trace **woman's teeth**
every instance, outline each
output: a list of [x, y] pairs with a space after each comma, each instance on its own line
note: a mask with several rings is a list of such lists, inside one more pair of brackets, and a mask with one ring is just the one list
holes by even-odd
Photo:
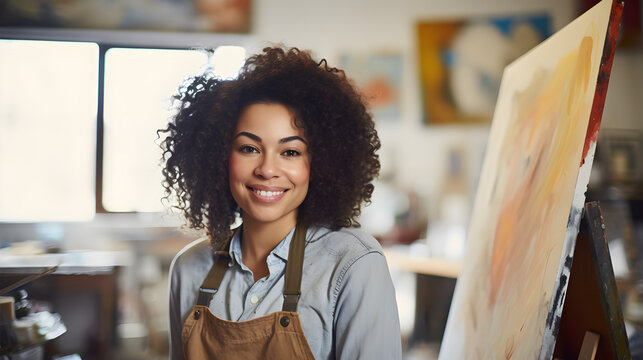
[[279, 195], [285, 192], [283, 191], [266, 191], [253, 189], [254, 192], [261, 196], [267, 197], [271, 197]]

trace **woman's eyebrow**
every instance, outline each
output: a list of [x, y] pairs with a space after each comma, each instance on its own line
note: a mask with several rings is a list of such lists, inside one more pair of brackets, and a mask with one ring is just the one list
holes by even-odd
[[[249, 132], [248, 132], [243, 131], [238, 133], [235, 137], [235, 139], [241, 136], [245, 136], [251, 139], [260, 143], [262, 142], [262, 139], [258, 136]], [[298, 140], [302, 142], [307, 145], [309, 144], [304, 140], [304, 139], [299, 136], [294, 135], [296, 136], [291, 136], [280, 139], [279, 142], [280, 144]]]
[[307, 145], [309, 144], [304, 140], [304, 139], [299, 136], [288, 136], [290, 137], [286, 137], [279, 140], [279, 143], [285, 143], [287, 142], [299, 140], [300, 141]]
[[254, 134], [248, 132], [242, 131], [235, 136], [235, 139], [241, 136], [245, 136], [251, 139], [261, 143], [262, 141], [262, 139], [258, 136]]

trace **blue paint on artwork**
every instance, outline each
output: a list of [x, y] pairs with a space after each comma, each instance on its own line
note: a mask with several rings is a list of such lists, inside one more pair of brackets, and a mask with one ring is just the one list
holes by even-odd
[[445, 65], [450, 67], [454, 65], [456, 60], [455, 55], [452, 50], [446, 49], [441, 53], [442, 57], [442, 60]]
[[502, 34], [506, 36], [510, 36], [516, 21], [516, 19], [514, 18], [495, 18], [497, 19], [492, 19], [490, 20], [492, 24], [498, 28]]
[[490, 19], [491, 23], [498, 28], [501, 33], [506, 36], [510, 36], [517, 25], [526, 23], [530, 25], [539, 35], [543, 40], [551, 35], [551, 21], [548, 15], [533, 15], [531, 16], [522, 16], [502, 17]]

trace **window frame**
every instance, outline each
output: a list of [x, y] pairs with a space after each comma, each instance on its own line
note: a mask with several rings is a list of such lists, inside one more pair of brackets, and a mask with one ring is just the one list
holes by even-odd
[[140, 213], [135, 211], [108, 211], [103, 204], [103, 186], [104, 130], [105, 74], [105, 60], [107, 52], [113, 48], [144, 49], [176, 50], [215, 49], [220, 46], [232, 45], [244, 47], [248, 53], [257, 51], [257, 43], [251, 35], [233, 34], [162, 32], [139, 31], [102, 30], [48, 29], [0, 27], [0, 40], [27, 40], [50, 41], [89, 42], [97, 44], [99, 50], [98, 63], [96, 134], [95, 185], [95, 214], [110, 213]]

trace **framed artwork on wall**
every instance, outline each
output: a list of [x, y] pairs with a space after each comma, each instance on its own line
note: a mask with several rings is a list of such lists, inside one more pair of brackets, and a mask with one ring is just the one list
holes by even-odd
[[245, 33], [250, 32], [252, 0], [219, 0], [215, 1], [203, 0], [141, 0], [137, 1], [119, 0], [82, 0], [62, 1], [52, 0], [30, 1], [10, 1], [0, 1], [0, 27], [80, 28], [85, 29], [169, 31], [235, 33]]
[[401, 54], [389, 53], [374, 53], [370, 54], [344, 54], [341, 59], [342, 66], [348, 77], [354, 80], [359, 88], [367, 99], [374, 117], [375, 121], [395, 121], [401, 118], [401, 92], [402, 70], [402, 58]]
[[550, 18], [546, 15], [517, 15], [515, 16], [463, 19], [422, 22], [417, 23], [418, 61], [425, 123], [431, 125], [489, 123], [493, 114], [503, 70], [510, 63], [546, 38], [550, 35]]

